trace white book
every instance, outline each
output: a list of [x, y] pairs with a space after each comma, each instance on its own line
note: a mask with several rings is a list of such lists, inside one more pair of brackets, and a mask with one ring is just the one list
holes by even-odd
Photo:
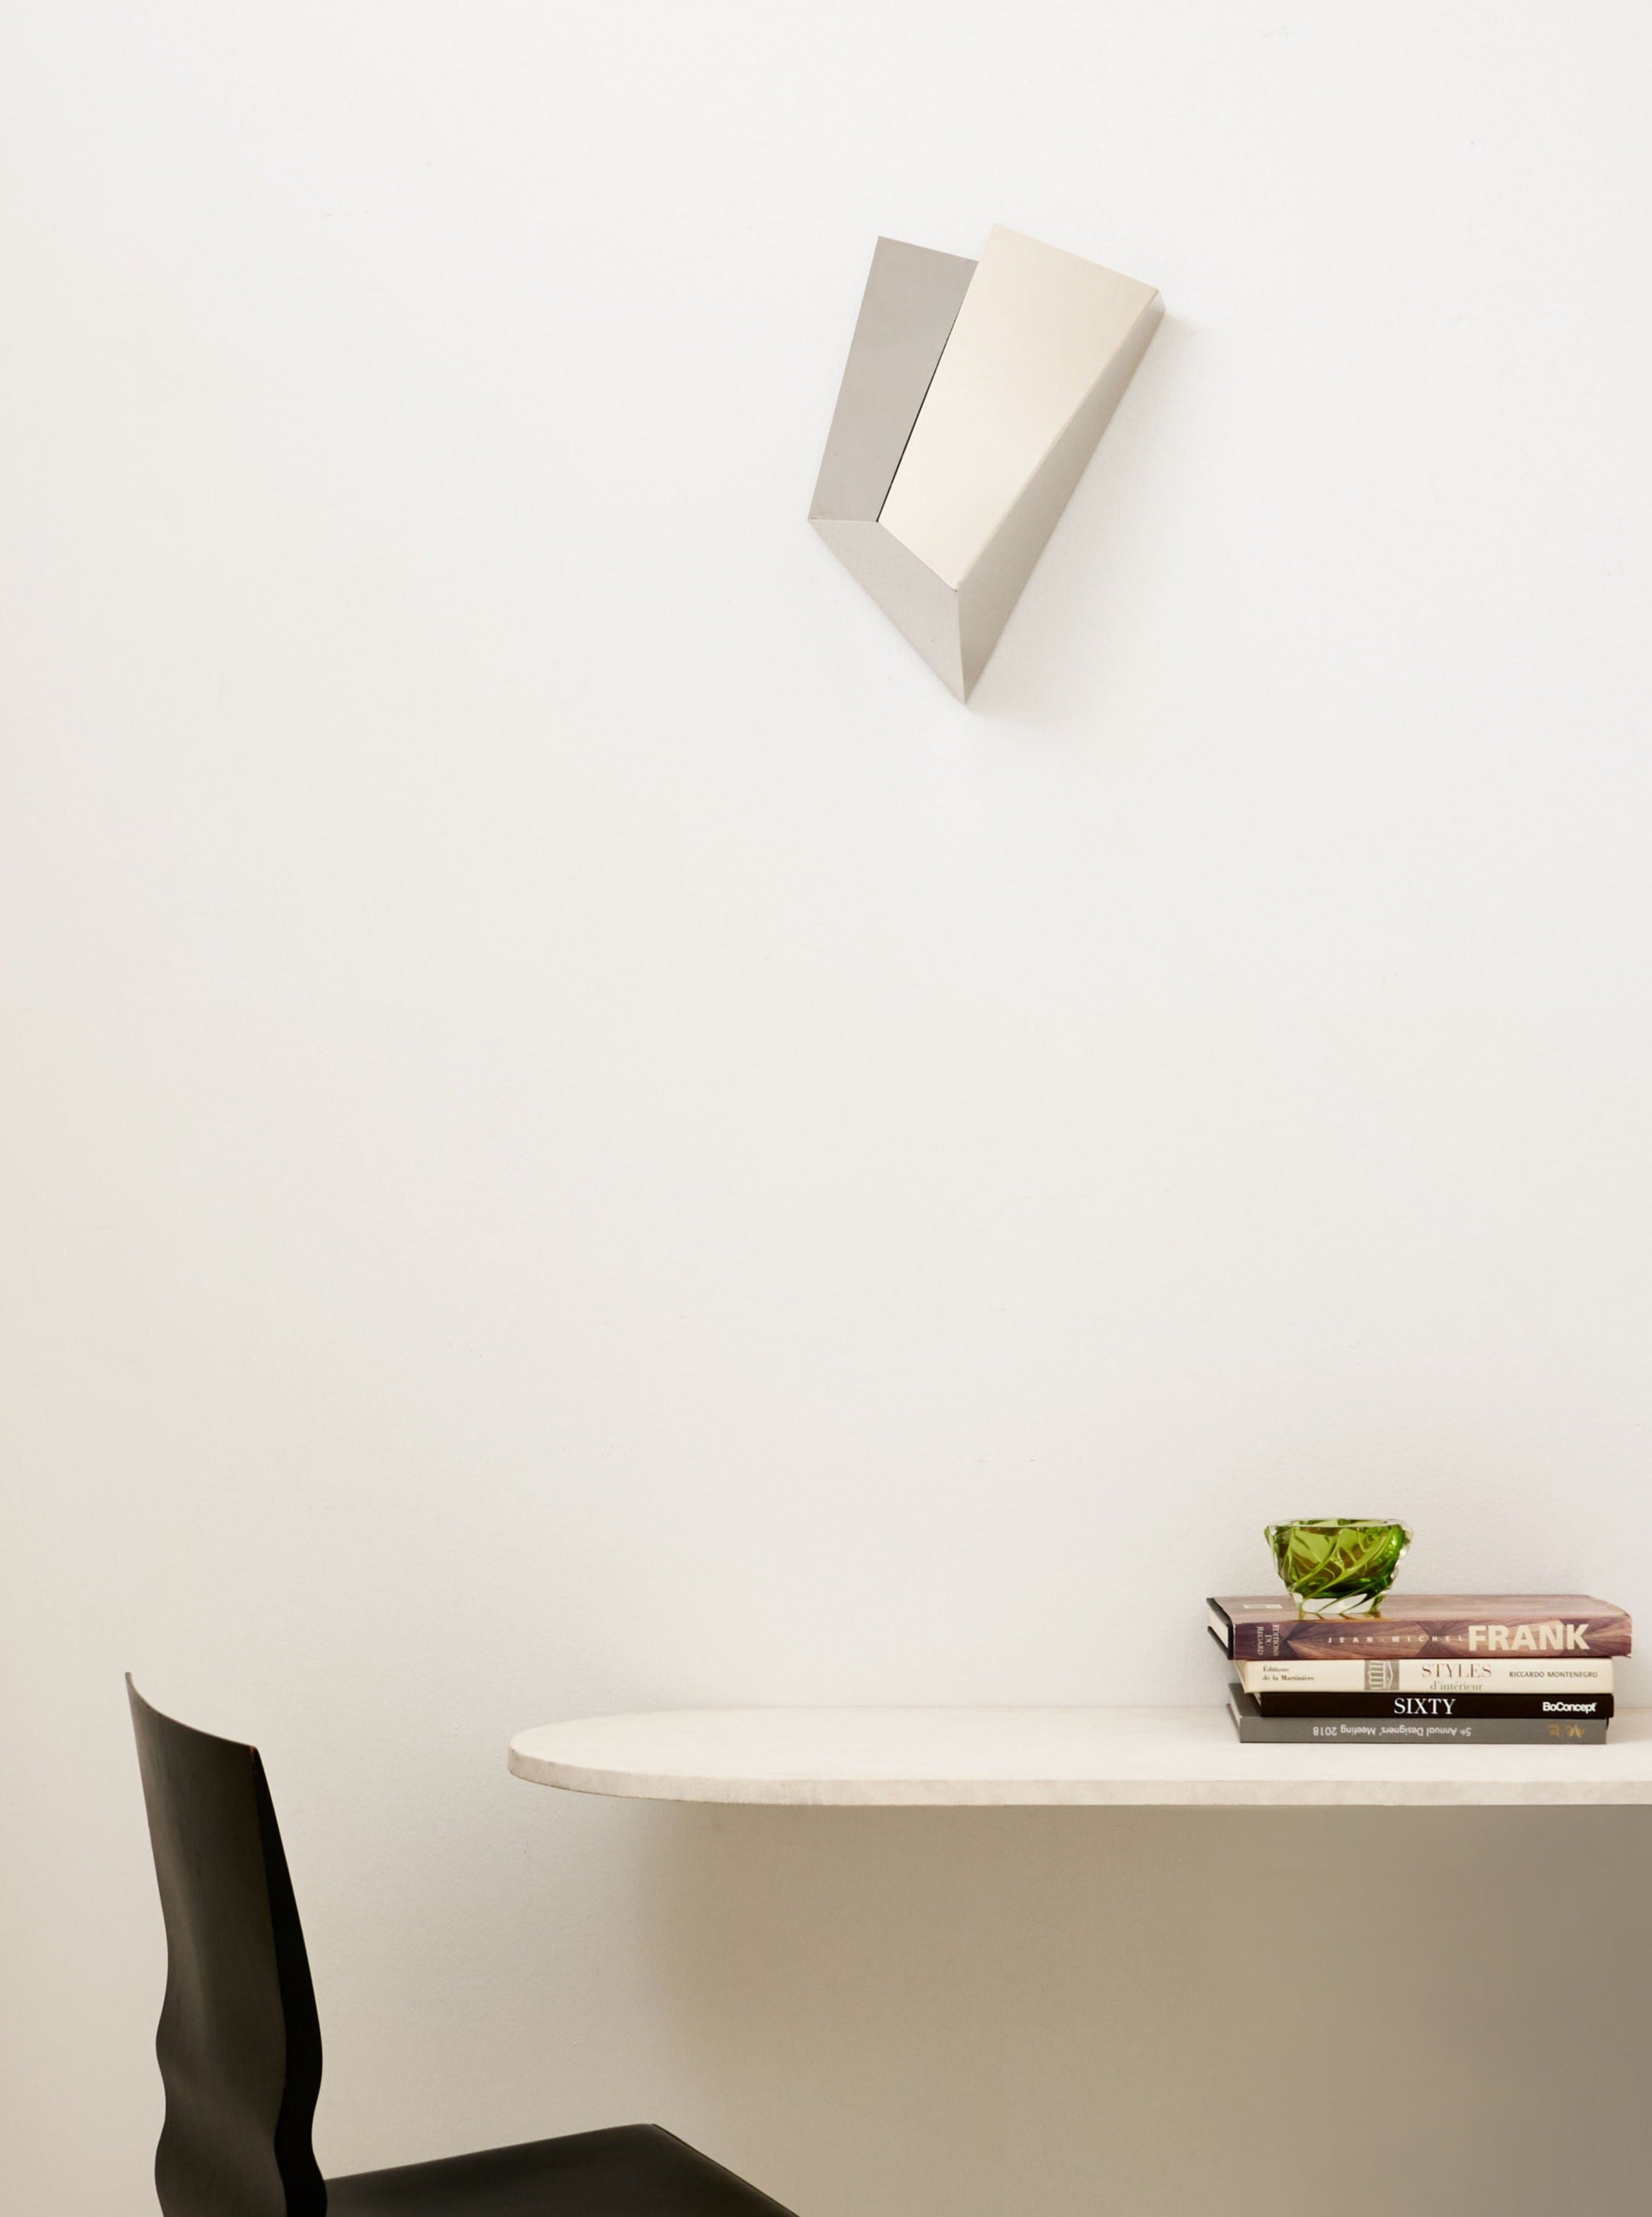
[[1448, 1691], [1474, 1693], [1587, 1691], [1601, 1695], [1613, 1690], [1613, 1665], [1611, 1658], [1542, 1657], [1533, 1658], [1430, 1656], [1408, 1658], [1353, 1658], [1322, 1660], [1270, 1659], [1243, 1662], [1236, 1666], [1244, 1690], [1251, 1695], [1271, 1691], [1420, 1693]]

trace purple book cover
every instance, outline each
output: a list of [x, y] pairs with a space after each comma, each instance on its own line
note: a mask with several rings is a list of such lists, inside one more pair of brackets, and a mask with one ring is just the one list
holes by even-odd
[[1290, 1595], [1211, 1597], [1210, 1628], [1229, 1658], [1241, 1662], [1288, 1658], [1306, 1660], [1377, 1658], [1408, 1658], [1426, 1654], [1468, 1657], [1619, 1657], [1631, 1652], [1631, 1621], [1621, 1608], [1594, 1597], [1574, 1595], [1387, 1595], [1379, 1614], [1342, 1618], [1304, 1616]]

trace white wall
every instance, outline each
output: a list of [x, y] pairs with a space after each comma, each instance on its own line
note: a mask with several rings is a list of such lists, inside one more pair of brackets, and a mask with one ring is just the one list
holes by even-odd
[[[318, 2142], [333, 2171], [647, 2115], [688, 2133], [813, 2217], [1268, 2214], [1305, 2177], [1358, 2213], [1603, 2209], [1646, 2159], [1647, 1831], [1626, 1816], [708, 1813], [563, 1800], [505, 1776], [508, 1733], [558, 1715], [690, 1703], [1215, 1700], [1201, 1596], [1265, 1580], [1264, 1521], [1345, 1506], [1414, 1522], [1414, 1584], [1597, 1587], [1652, 1619], [1649, 968], [1647, 16], [1633, 6], [1140, 4], [92, 6], [16, 0], [3, 22], [4, 726], [6, 1966], [10, 2205], [90, 2217], [148, 2210], [162, 1942], [120, 1683], [265, 1750], [307, 1924], [329, 2048]], [[997, 219], [1158, 283], [1171, 313], [967, 713], [954, 703], [806, 528], [807, 497], [875, 234], [972, 253]]]

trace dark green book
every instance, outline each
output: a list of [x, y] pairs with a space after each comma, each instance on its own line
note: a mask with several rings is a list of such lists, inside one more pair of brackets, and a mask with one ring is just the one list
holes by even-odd
[[1432, 1718], [1340, 1715], [1308, 1718], [1265, 1714], [1235, 1683], [1229, 1689], [1229, 1713], [1242, 1743], [1260, 1745], [1568, 1745], [1604, 1744], [1609, 1727], [1606, 1720], [1493, 1718]]
[[1390, 1718], [1405, 1720], [1606, 1721], [1614, 1714], [1614, 1697], [1611, 1693], [1482, 1692], [1453, 1689], [1420, 1693], [1359, 1691], [1335, 1692], [1290, 1689], [1258, 1691], [1248, 1696], [1262, 1717], [1307, 1720]]

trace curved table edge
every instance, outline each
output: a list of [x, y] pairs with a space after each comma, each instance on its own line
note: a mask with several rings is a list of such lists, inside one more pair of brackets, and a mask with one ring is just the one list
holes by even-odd
[[1265, 1778], [1129, 1777], [1043, 1780], [986, 1777], [962, 1782], [918, 1777], [852, 1780], [777, 1776], [757, 1779], [605, 1769], [535, 1754], [521, 1745], [526, 1732], [510, 1742], [506, 1763], [510, 1774], [529, 1782], [599, 1797], [724, 1806], [813, 1807], [1299, 1807], [1634, 1806], [1652, 1805], [1652, 1778], [1519, 1780], [1337, 1777]]

